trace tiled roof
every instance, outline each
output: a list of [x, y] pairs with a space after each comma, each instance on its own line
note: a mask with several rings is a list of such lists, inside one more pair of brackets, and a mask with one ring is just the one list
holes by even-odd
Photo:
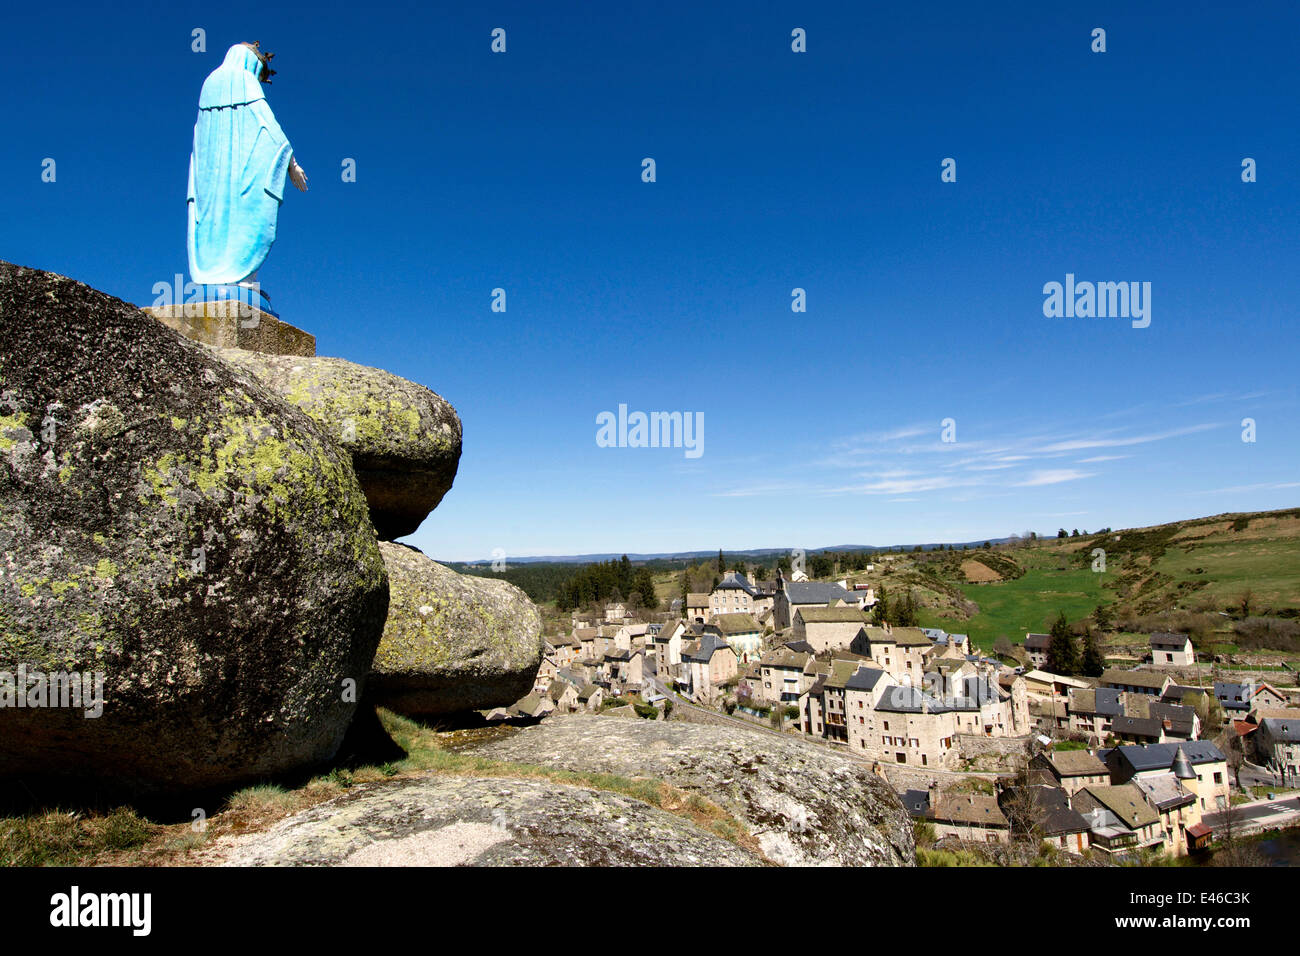
[[1147, 803], [1140, 789], [1132, 784], [1116, 786], [1103, 786], [1087, 787], [1083, 789], [1131, 829], [1137, 829], [1159, 822], [1159, 813]]
[[840, 606], [836, 607], [802, 607], [796, 612], [806, 623], [864, 623], [871, 618], [866, 612], [854, 606]]
[[1145, 688], [1157, 689], [1162, 688], [1168, 680], [1168, 676], [1154, 671], [1108, 669], [1102, 674], [1101, 681], [1105, 683]]
[[1054, 751], [1043, 755], [1061, 778], [1076, 776], [1101, 775], [1109, 775], [1105, 765], [1096, 755], [1084, 750], [1069, 750], [1065, 751]]
[[724, 634], [728, 635], [762, 631], [760, 627], [751, 615], [746, 613], [724, 613], [714, 615], [710, 623], [715, 626]]
[[981, 825], [1006, 828], [1009, 824], [995, 797], [977, 794], [939, 794], [935, 799], [930, 815], [936, 822], [971, 825]]
[[807, 664], [810, 657], [809, 653], [792, 651], [788, 646], [782, 646], [769, 651], [763, 655], [760, 660], [761, 666], [802, 670]]

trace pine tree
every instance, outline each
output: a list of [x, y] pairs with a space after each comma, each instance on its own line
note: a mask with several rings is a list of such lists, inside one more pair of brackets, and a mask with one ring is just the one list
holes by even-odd
[[717, 563], [717, 570], [720, 575], [725, 571], [725, 562], [722, 550], [720, 549], [718, 554]]
[[914, 593], [909, 590], [900, 619], [900, 626], [915, 627], [918, 623]]
[[1057, 620], [1052, 624], [1046, 662], [1046, 670], [1052, 673], [1069, 676], [1079, 672], [1079, 659], [1078, 650], [1063, 613], [1060, 613]]
[[1082, 676], [1091, 677], [1100, 677], [1105, 669], [1105, 661], [1098, 642], [1095, 632], [1089, 628], [1083, 642], [1083, 652], [1080, 670]]

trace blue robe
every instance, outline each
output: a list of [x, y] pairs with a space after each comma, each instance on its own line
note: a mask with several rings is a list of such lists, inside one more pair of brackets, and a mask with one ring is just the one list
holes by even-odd
[[266, 102], [258, 77], [262, 64], [252, 50], [242, 44], [231, 47], [221, 66], [207, 77], [201, 92], [190, 164], [188, 192], [188, 256], [192, 281], [203, 284], [231, 284], [247, 278], [263, 264], [275, 239], [277, 215], [293, 150]]

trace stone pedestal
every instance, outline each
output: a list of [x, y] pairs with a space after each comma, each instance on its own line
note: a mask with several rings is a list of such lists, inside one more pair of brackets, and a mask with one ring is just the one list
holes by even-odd
[[316, 337], [247, 304], [228, 300], [157, 307], [143, 307], [144, 311], [179, 333], [193, 340], [209, 345], [279, 355], [312, 357], [316, 355]]

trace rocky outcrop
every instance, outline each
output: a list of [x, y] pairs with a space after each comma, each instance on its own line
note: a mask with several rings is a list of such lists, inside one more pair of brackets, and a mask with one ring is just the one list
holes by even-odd
[[700, 726], [671, 721], [619, 720], [589, 714], [550, 719], [507, 738], [482, 745], [473, 752], [495, 759], [541, 765], [550, 768], [656, 778], [685, 791], [695, 791], [746, 821], [768, 859], [784, 865], [822, 865], [883, 866], [915, 865], [911, 822], [896, 793], [865, 764], [807, 744], [740, 727]]
[[415, 548], [388, 542], [379, 543], [390, 580], [389, 613], [370, 677], [368, 693], [376, 703], [406, 715], [422, 717], [511, 705], [531, 690], [544, 651], [540, 612], [520, 589], [504, 581], [459, 574], [431, 560]]
[[410, 535], [439, 503], [454, 481], [461, 451], [462, 426], [452, 406], [431, 390], [387, 372], [334, 358], [271, 355], [219, 347], [215, 352], [225, 360], [252, 373], [269, 388], [316, 420], [331, 436], [351, 452], [355, 469], [370, 506], [371, 519], [382, 541]]
[[234, 866], [291, 865], [421, 866], [568, 866], [679, 865], [750, 866], [762, 863], [757, 856], [679, 816], [622, 795], [531, 779], [444, 776], [367, 785], [283, 821], [267, 832], [238, 838], [208, 851]]
[[364, 684], [388, 608], [386, 573], [350, 457], [322, 427], [251, 379], [127, 304], [62, 276], [0, 263], [0, 672], [102, 674], [103, 710], [97, 718], [70, 707], [0, 708], [0, 778], [94, 780], [130, 794], [169, 792], [230, 785], [329, 759], [339, 746], [357, 704], [343, 682]]

